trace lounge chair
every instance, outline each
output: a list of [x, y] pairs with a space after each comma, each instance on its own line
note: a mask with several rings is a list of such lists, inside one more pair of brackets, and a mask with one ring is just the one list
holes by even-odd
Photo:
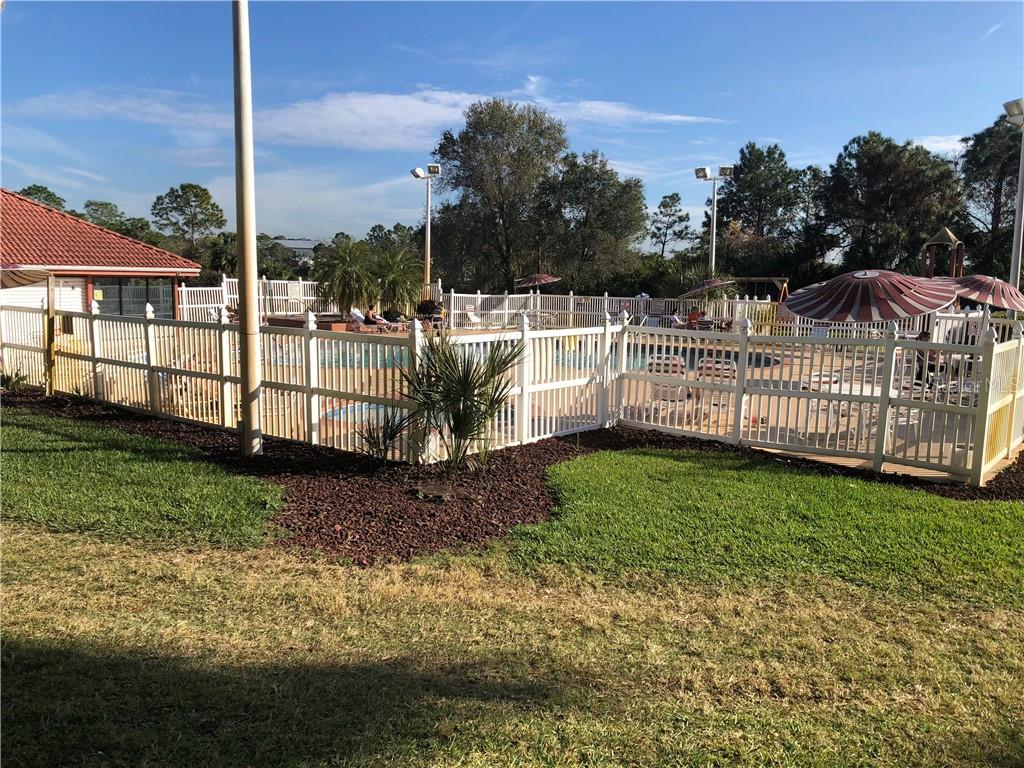
[[366, 316], [358, 309], [352, 307], [350, 311], [353, 319], [357, 325], [353, 330], [360, 332], [368, 332], [385, 333], [391, 330], [391, 323], [367, 323]]

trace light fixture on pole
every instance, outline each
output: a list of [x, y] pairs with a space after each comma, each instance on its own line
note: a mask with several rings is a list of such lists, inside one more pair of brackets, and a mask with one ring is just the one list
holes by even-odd
[[[1022, 250], [1024, 235], [1024, 179], [1024, 131], [1022, 131], [1021, 142], [1021, 150], [1018, 173], [1016, 205], [1012, 246], [1009, 282], [1015, 287], [1020, 287], [1020, 277]], [[1018, 128], [1024, 128], [1024, 98], [1006, 102], [1003, 106], [1007, 121]]]
[[699, 167], [694, 169], [696, 178], [705, 181], [711, 181], [713, 185], [712, 194], [712, 203], [710, 235], [709, 271], [712, 275], [715, 271], [717, 213], [717, 185], [720, 180], [733, 177], [734, 165], [719, 165], [717, 177], [713, 175], [710, 167]]
[[426, 171], [419, 167], [412, 169], [411, 173], [416, 179], [426, 180], [426, 203], [425, 226], [424, 257], [424, 298], [429, 298], [431, 271], [431, 185], [432, 179], [438, 177], [441, 172], [441, 165], [435, 163], [427, 165]]

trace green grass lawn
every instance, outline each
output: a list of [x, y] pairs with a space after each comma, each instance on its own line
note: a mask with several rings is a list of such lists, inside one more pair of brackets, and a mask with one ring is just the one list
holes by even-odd
[[[557, 517], [479, 555], [454, 555], [367, 570], [301, 559], [277, 549], [205, 546], [259, 542], [274, 490], [222, 474], [176, 446], [3, 409], [3, 420], [3, 762], [16, 766], [152, 766], [1007, 766], [1024, 764], [1024, 609], [1013, 587], [1021, 581], [1021, 511], [1014, 505], [951, 503], [921, 492], [795, 471], [775, 463], [700, 452], [594, 454], [551, 471], [563, 504]], [[194, 512], [167, 529], [165, 518], [131, 502], [139, 486], [193, 480]], [[45, 484], [58, 466], [75, 475], [49, 496], [56, 517], [35, 500], [30, 514], [11, 515], [12, 455], [20, 474]], [[247, 537], [212, 535], [207, 506], [221, 519], [255, 520]], [[77, 461], [42, 450], [55, 444], [82, 449]], [[99, 461], [128, 468], [102, 477], [88, 457]], [[122, 523], [101, 498], [124, 499]], [[231, 490], [202, 493], [203, 477]], [[89, 485], [107, 481], [106, 497]]]
[[269, 515], [281, 504], [280, 489], [254, 479], [233, 476], [205, 461], [197, 450], [88, 423], [39, 415], [25, 410], [6, 408], [2, 409], [3, 513], [6, 520], [36, 523], [52, 530], [86, 532], [112, 537], [159, 538], [233, 546], [260, 546], [266, 541]]
[[678, 577], [702, 582], [771, 580], [794, 574], [820, 574], [878, 588], [937, 592], [953, 596], [1024, 605], [1024, 502], [961, 502], [897, 486], [785, 467], [769, 457], [755, 459], [721, 452], [647, 450], [621, 453], [597, 453], [554, 468], [549, 475], [562, 503], [555, 521], [518, 530], [509, 555], [529, 568], [555, 563], [619, 578], [645, 574], [655, 578]]

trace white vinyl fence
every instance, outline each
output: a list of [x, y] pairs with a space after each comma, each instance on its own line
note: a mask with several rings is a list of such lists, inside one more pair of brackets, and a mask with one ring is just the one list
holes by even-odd
[[[963, 481], [981, 484], [1024, 440], [1024, 344], [1019, 323], [1002, 342], [1002, 325], [992, 324], [978, 344], [902, 339], [892, 327], [880, 336], [842, 338], [755, 334], [749, 320], [736, 332], [677, 330], [629, 324], [626, 315], [581, 329], [533, 328], [521, 313], [519, 328], [456, 332], [452, 338], [472, 354], [484, 354], [493, 345], [522, 344], [523, 352], [515, 369], [511, 394], [491, 429], [489, 442], [495, 448], [619, 424], [800, 454], [848, 457], [865, 461], [875, 468], [913, 467], [938, 471]], [[53, 344], [47, 344], [46, 310], [0, 307], [0, 353], [5, 374], [20, 372], [29, 383], [182, 420], [235, 428], [238, 417], [238, 331], [222, 310], [217, 322], [163, 320], [56, 311]], [[310, 313], [303, 328], [262, 327], [262, 427], [265, 434], [356, 451], [366, 449], [362, 432], [394, 410], [408, 412], [401, 373], [413, 366], [425, 336], [417, 326], [409, 335], [342, 333], [318, 330]], [[391, 449], [391, 459], [414, 462], [439, 458], [430, 441], [414, 441], [405, 433]]]

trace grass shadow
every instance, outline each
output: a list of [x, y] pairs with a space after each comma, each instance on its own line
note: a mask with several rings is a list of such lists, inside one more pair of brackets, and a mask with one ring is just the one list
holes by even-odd
[[295, 663], [228, 667], [140, 653], [127, 654], [70, 643], [6, 639], [2, 650], [4, 729], [2, 757], [5, 764], [22, 766], [87, 765], [140, 765], [185, 766], [348, 764], [353, 762], [401, 760], [402, 755], [424, 756], [449, 745], [455, 730], [486, 729], [488, 724], [524, 711], [555, 708], [565, 696], [570, 680], [516, 679], [508, 670], [528, 668], [526, 660], [492, 658], [443, 668], [404, 658], [368, 663], [310, 664], [301, 660], [307, 652], [297, 650]]

